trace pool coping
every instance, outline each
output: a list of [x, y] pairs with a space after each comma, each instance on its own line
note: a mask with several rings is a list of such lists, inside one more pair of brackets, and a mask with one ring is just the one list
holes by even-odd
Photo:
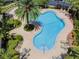
[[[57, 16], [56, 12], [49, 10], [50, 11], [42, 12], [40, 13], [43, 15], [49, 12], [54, 13], [54, 16], [55, 14], [57, 18], [64, 24], [63, 27], [62, 29], [61, 27], [61, 29], [58, 33], [57, 35], [56, 33], [56, 37], [57, 37], [59, 33], [60, 33], [65, 26], [65, 24], [63, 20], [59, 17]], [[35, 38], [42, 33], [43, 28], [44, 27], [40, 26], [41, 27], [40, 31], [37, 32], [34, 36], [32, 41], [34, 46], [36, 48], [43, 52], [42, 50], [36, 47], [35, 46], [34, 42], [34, 38]], [[54, 42], [54, 45], [52, 46], [53, 47], [47, 50], [48, 51], [49, 51], [55, 47], [55, 45], [54, 47], [55, 44]], [[55, 41], [53, 41], [56, 42], [57, 40], [56, 38]], [[52, 24], [53, 23], [48, 23], [48, 24]], [[46, 50], [45, 49], [44, 54], [46, 51]], [[42, 18], [42, 20], [43, 20], [43, 19]], [[53, 19], [52, 18], [52, 20], [53, 20]], [[38, 23], [38, 20], [37, 21]], [[54, 27], [53, 26], [53, 28], [54, 28]], [[46, 24], [46, 25], [47, 25], [47, 24]]]
[[[62, 31], [61, 30], [56, 39], [57, 40], [55, 46], [53, 50], [51, 50], [50, 52], [53, 52], [54, 53], [54, 56], [57, 56], [57, 54], [60, 55], [63, 53], [63, 54], [67, 52], [66, 50], [63, 51], [63, 49], [61, 48], [61, 42], [64, 42], [64, 43], [67, 42], [67, 36], [68, 36], [68, 34], [72, 32], [73, 29], [73, 24], [68, 16], [65, 15], [66, 14], [61, 12], [60, 10], [56, 10], [56, 9], [44, 9], [42, 10], [42, 13], [46, 12], [46, 11], [54, 11], [56, 13], [56, 15], [63, 20], [64, 23], [65, 23], [65, 27], [62, 29]], [[54, 52], [57, 51], [59, 49], [61, 50], [56, 53]], [[60, 14], [62, 14], [60, 15]], [[62, 34], [64, 34], [62, 35]], [[59, 47], [59, 48], [58, 48]], [[61, 51], [61, 52], [60, 52]], [[56, 55], [55, 54], [56, 54]]]

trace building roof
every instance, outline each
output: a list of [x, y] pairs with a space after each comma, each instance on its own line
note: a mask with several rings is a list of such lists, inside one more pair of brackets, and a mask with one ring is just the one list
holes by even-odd
[[64, 8], [66, 7], [67, 9], [70, 5], [70, 4], [63, 1], [52, 1], [48, 3], [48, 5], [57, 6], [58, 4], [62, 5], [60, 6]]

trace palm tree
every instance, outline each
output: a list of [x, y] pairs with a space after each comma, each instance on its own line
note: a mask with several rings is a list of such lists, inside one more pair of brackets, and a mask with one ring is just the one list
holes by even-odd
[[[79, 52], [77, 51], [77, 49], [74, 49], [74, 47], [73, 48], [68, 48], [68, 52], [67, 52], [67, 55], [72, 56], [73, 57], [73, 59], [75, 59], [79, 57]], [[75, 48], [76, 48], [76, 47]]]
[[69, 7], [68, 11], [71, 12], [73, 17], [75, 18], [79, 18], [78, 15], [79, 17], [79, 1], [77, 0], [65, 0], [65, 2], [67, 2], [71, 4], [70, 9]]
[[17, 13], [16, 13], [18, 17], [22, 19], [23, 20], [27, 20], [27, 25], [29, 25], [29, 21], [31, 20], [35, 20], [38, 15], [39, 15], [39, 11], [38, 6], [36, 6], [34, 2], [31, 0], [19, 0], [17, 4], [18, 6]]

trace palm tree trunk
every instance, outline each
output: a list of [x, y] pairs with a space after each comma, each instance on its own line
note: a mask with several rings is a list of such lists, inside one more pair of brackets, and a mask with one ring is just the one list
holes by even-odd
[[5, 25], [6, 22], [6, 18], [5, 13], [2, 13], [3, 17], [2, 21], [3, 25], [2, 23], [4, 30], [5, 28], [6, 23]]
[[26, 15], [27, 19], [27, 25], [29, 25], [29, 15], [27, 11], [27, 17]]

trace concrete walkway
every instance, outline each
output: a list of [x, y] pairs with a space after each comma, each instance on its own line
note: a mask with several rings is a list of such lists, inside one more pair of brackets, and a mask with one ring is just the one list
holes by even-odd
[[[63, 13], [58, 10], [52, 9], [45, 9], [41, 10], [42, 12], [43, 13], [50, 10], [56, 12], [57, 16], [63, 19], [64, 23], [65, 23], [65, 27], [64, 28], [58, 35], [56, 39], [57, 39], [56, 43], [54, 48], [49, 51], [47, 51], [44, 55], [42, 51], [40, 51], [34, 47], [33, 42], [32, 40], [34, 36], [38, 31], [32, 30], [34, 31], [28, 32], [24, 31], [23, 27], [25, 23], [26, 22], [22, 22], [22, 26], [19, 28], [13, 29], [15, 30], [10, 31], [10, 35], [11, 33], [15, 33], [21, 35], [22, 35], [24, 40], [23, 39], [23, 43], [20, 50], [21, 53], [22, 49], [26, 48], [29, 49], [30, 48], [31, 49], [29, 58], [27, 59], [52, 59], [52, 57], [56, 57], [61, 55], [62, 53], [66, 53], [67, 51], [61, 48], [61, 41], [66, 42], [67, 40], [67, 36], [73, 29], [73, 25], [69, 18], [70, 17], [68, 17]], [[53, 28], [52, 27], [52, 29], [53, 29]]]

